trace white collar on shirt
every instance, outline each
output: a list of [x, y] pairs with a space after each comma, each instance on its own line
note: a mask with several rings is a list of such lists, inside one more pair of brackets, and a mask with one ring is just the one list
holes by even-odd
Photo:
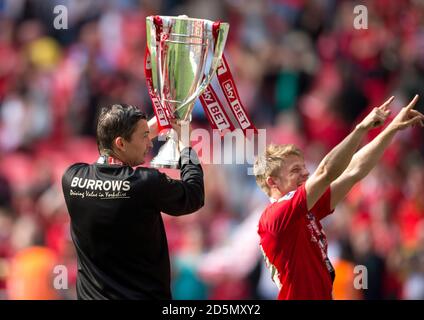
[[284, 200], [289, 200], [293, 197], [297, 190], [298, 189], [291, 191], [277, 199], [270, 197], [269, 199], [271, 203], [280, 202]]

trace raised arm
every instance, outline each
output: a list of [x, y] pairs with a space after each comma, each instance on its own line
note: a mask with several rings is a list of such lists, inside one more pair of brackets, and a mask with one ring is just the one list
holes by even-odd
[[388, 126], [374, 139], [355, 154], [346, 170], [331, 184], [331, 208], [334, 209], [337, 204], [345, 197], [354, 185], [356, 183], [365, 177], [378, 162], [386, 149], [392, 140], [396, 132], [411, 126], [421, 123], [421, 126], [423, 126], [424, 115], [413, 109], [418, 99], [417, 94], [412, 101], [405, 107], [398, 114]]
[[202, 168], [194, 150], [190, 148], [186, 148], [181, 151], [181, 180], [171, 179], [163, 173], [156, 171], [152, 181], [150, 199], [155, 205], [158, 210], [165, 213], [176, 216], [192, 213], [200, 209], [204, 204], [205, 193], [204, 188], [204, 178]]
[[[171, 124], [178, 136], [180, 155], [181, 180], [177, 180], [171, 179], [162, 173], [158, 172], [151, 188], [156, 191], [152, 193], [152, 200], [160, 211], [172, 215], [181, 215], [191, 213], [201, 208], [204, 204], [204, 198], [205, 194], [204, 189], [203, 171], [200, 162], [195, 151], [190, 146], [190, 139], [191, 127], [189, 122], [183, 122], [172, 119]], [[154, 199], [154, 195], [160, 195], [160, 197]]]
[[307, 201], [307, 208], [310, 210], [334, 180], [338, 178], [345, 170], [349, 164], [355, 151], [356, 151], [359, 146], [361, 140], [370, 129], [375, 128], [382, 125], [387, 117], [388, 113], [385, 108], [393, 101], [394, 97], [391, 97], [381, 106], [372, 110], [341, 143], [331, 150], [321, 162], [316, 170], [306, 182], [305, 186]]

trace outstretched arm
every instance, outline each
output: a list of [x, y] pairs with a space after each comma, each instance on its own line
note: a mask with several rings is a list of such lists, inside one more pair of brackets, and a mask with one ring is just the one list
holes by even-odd
[[359, 146], [361, 140], [370, 129], [375, 128], [382, 125], [386, 119], [389, 113], [386, 109], [387, 105], [391, 103], [394, 97], [390, 97], [383, 105], [378, 108], [374, 108], [361, 123], [357, 125], [355, 129], [323, 159], [316, 170], [306, 182], [305, 186], [307, 201], [307, 209], [310, 210], [324, 193], [330, 184], [341, 175], [349, 164], [355, 151], [356, 151]]
[[338, 179], [331, 183], [331, 209], [334, 209], [337, 204], [345, 197], [354, 185], [356, 183], [365, 177], [378, 162], [386, 149], [392, 140], [396, 132], [419, 123], [424, 120], [424, 115], [413, 109], [418, 99], [417, 94], [412, 101], [407, 106], [403, 108], [391, 123], [373, 140], [361, 149], [353, 156], [352, 160], [346, 170], [342, 173]]

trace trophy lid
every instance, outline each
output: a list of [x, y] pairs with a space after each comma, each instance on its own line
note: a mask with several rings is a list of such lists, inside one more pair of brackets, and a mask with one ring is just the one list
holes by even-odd
[[[161, 19], [172, 20], [181, 20], [195, 22], [207, 22], [212, 24], [215, 22], [207, 19], [191, 18], [186, 15], [170, 16], [165, 16], [155, 15], [151, 15], [153, 16], [149, 16], [145, 19], [152, 20], [156, 17], [160, 17]], [[223, 22], [221, 22], [222, 25], [226, 25], [229, 23]]]

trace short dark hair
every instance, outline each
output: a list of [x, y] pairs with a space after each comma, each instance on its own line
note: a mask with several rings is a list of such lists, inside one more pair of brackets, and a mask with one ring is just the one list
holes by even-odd
[[113, 140], [117, 137], [122, 137], [129, 141], [130, 141], [132, 135], [136, 128], [137, 123], [141, 119], [147, 119], [146, 114], [136, 107], [126, 104], [113, 104], [102, 109], [98, 118], [96, 133], [98, 149], [100, 154], [107, 155], [111, 153], [113, 145]]

